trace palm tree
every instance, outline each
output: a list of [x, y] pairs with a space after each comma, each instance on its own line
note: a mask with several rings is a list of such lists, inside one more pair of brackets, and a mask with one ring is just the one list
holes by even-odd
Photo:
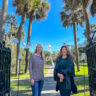
[[7, 17], [7, 12], [8, 0], [3, 0], [2, 9], [0, 22], [0, 41], [1, 43], [4, 39], [4, 35], [5, 25], [6, 15]]
[[93, 0], [91, 7], [91, 10], [90, 10], [93, 17], [96, 13], [96, 0]]
[[29, 7], [30, 3], [31, 5], [30, 0], [14, 0], [13, 3], [13, 7], [14, 5], [17, 9], [16, 8], [16, 13], [21, 16], [21, 22], [17, 33], [17, 37], [19, 41], [17, 45], [17, 50], [16, 63], [16, 75], [17, 73], [17, 69], [19, 65], [18, 66], [19, 60], [18, 62], [19, 58], [18, 55], [19, 57], [19, 53], [20, 45], [21, 35], [24, 25], [26, 19], [26, 15], [30, 10], [30, 5]]
[[88, 13], [88, 9], [89, 1], [91, 0], [82, 0], [82, 4], [83, 12], [85, 20], [87, 33], [87, 42], [90, 38], [90, 26]]
[[[15, 16], [12, 14], [8, 15], [7, 15], [6, 19], [6, 23], [9, 28], [10, 26], [10, 32], [8, 34], [9, 40], [10, 38], [11, 37], [13, 32], [14, 32], [13, 29], [17, 24], [16, 16]], [[18, 30], [17, 29], [17, 31], [18, 31]]]
[[[95, 29], [96, 31], [96, 25], [94, 24], [90, 24], [90, 37], [92, 37], [92, 34], [93, 36]], [[85, 28], [84, 33], [85, 37], [87, 37], [87, 30]], [[96, 41], [96, 35], [93, 39], [93, 41]]]
[[[9, 29], [8, 35], [9, 39], [10, 37], [14, 39], [15, 38], [17, 38], [17, 34], [19, 27], [20, 26], [14, 26], [14, 27]], [[24, 31], [25, 30], [22, 30], [21, 35], [20, 41], [21, 40], [23, 40], [25, 36]], [[14, 30], [14, 31], [13, 32], [13, 30]]]
[[[37, 0], [33, 3], [33, 7], [34, 6], [31, 11], [31, 12], [28, 13], [29, 23], [28, 34], [27, 43], [27, 45], [29, 41], [30, 42], [31, 33], [32, 23], [35, 19], [38, 21], [42, 20], [42, 19], [46, 18], [48, 9], [49, 9], [49, 3], [45, 1], [41, 2]], [[28, 59], [29, 49], [26, 49], [26, 53], [25, 62], [26, 62], [25, 67], [25, 72], [27, 72], [28, 63]]]
[[68, 1], [72, 4], [70, 5], [74, 5], [72, 6], [75, 7], [81, 6], [84, 16], [86, 25], [87, 35], [87, 42], [90, 38], [90, 26], [88, 13], [88, 9], [89, 1], [91, 0], [71, 0], [71, 3], [70, 0]]
[[[16, 45], [14, 43], [9, 41], [9, 39], [6, 40], [7, 41], [6, 46], [8, 46], [11, 49], [11, 68], [13, 68], [13, 67], [17, 63], [15, 62], [16, 61], [16, 51], [15, 50], [16, 50]], [[17, 32], [18, 32], [19, 26], [16, 25], [14, 26], [12, 25], [12, 28], [10, 27], [7, 35], [10, 38], [11, 37], [13, 39], [17, 38]], [[22, 30], [22, 32], [21, 32], [21, 40], [24, 39], [25, 36], [25, 34], [24, 34], [24, 30]], [[11, 18], [12, 19], [12, 18]], [[21, 52], [21, 51], [20, 51]], [[15, 68], [15, 67], [14, 67]], [[15, 71], [15, 70], [14, 71]]]
[[61, 20], [62, 22], [64, 27], [73, 26], [74, 38], [75, 49], [76, 55], [76, 59], [77, 69], [79, 72], [79, 56], [77, 42], [76, 28], [76, 25], [80, 24], [83, 28], [82, 23], [84, 19], [84, 16], [83, 16], [81, 8], [77, 9], [79, 8], [72, 8], [72, 7], [67, 4], [69, 3], [65, 3], [64, 7], [63, 8], [64, 12], [63, 10], [60, 14], [61, 16]]

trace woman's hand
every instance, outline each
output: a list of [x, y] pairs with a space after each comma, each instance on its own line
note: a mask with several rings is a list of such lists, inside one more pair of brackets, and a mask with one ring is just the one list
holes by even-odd
[[59, 73], [57, 75], [60, 79], [61, 84], [62, 83], [64, 79], [64, 75]]
[[32, 86], [34, 86], [34, 80], [33, 79], [30, 81]]
[[57, 73], [57, 76], [62, 79], [64, 79], [64, 75], [59, 73]]
[[60, 83], [64, 82], [63, 81], [63, 79], [60, 79]]

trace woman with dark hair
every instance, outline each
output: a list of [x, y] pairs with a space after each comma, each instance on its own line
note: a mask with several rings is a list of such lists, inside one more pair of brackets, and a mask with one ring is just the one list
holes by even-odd
[[57, 87], [60, 91], [60, 95], [63, 96], [70, 96], [71, 92], [71, 81], [70, 77], [73, 76], [74, 76], [74, 65], [73, 61], [72, 56], [69, 51], [67, 47], [68, 46], [62, 46], [60, 50], [60, 54], [57, 58], [55, 67], [54, 72], [54, 80], [57, 81], [57, 86], [56, 84]]
[[40, 44], [36, 46], [36, 50], [35, 50], [34, 54], [31, 55], [29, 61], [29, 65], [30, 79], [32, 90], [32, 96], [41, 96], [41, 92], [43, 87], [44, 81], [44, 75], [43, 71], [44, 67], [44, 62], [42, 54], [42, 47]]

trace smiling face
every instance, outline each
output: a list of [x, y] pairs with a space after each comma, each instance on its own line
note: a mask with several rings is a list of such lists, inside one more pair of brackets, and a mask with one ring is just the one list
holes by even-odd
[[67, 46], [62, 46], [60, 50], [60, 54], [58, 56], [56, 60], [57, 60], [61, 57], [64, 57], [62, 58], [69, 56], [73, 58], [74, 58], [71, 54]]
[[63, 47], [61, 51], [62, 56], [63, 55], [67, 55], [68, 51], [67, 53], [67, 48]]
[[41, 45], [37, 45], [36, 49], [36, 53], [41, 53], [42, 51], [42, 46]]

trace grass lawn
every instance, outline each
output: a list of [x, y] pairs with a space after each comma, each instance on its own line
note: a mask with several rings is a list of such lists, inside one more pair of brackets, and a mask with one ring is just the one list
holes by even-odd
[[[30, 82], [28, 81], [19, 81], [20, 85], [19, 86], [19, 91], [20, 89], [19, 94], [18, 96], [33, 96], [28, 94], [31, 94], [32, 94], [31, 89]], [[18, 85], [17, 87], [18, 83], [17, 81], [11, 81], [11, 94], [12, 96], [16, 96], [18, 88]], [[30, 93], [28, 93], [28, 92], [29, 92]]]
[[[77, 68], [76, 66], [75, 68], [75, 73], [76, 77], [83, 77], [85, 74], [85, 77], [88, 77], [88, 70], [87, 63], [83, 63], [85, 64], [83, 65], [87, 65], [83, 67], [84, 66], [80, 66], [80, 71], [78, 73]], [[79, 64], [82, 65], [84, 64], [82, 63]]]
[[[75, 81], [77, 86], [78, 92], [78, 94], [74, 94], [70, 96], [84, 96], [84, 80], [79, 80], [81, 81]], [[89, 84], [87, 79], [86, 81], [85, 79], [85, 96], [90, 96], [89, 93], [89, 85], [87, 84]]]
[[[80, 66], [80, 71], [78, 73], [77, 68], [75, 65], [75, 73], [76, 77], [83, 77], [84, 75], [85, 74], [85, 77], [88, 77], [88, 70], [87, 63], [83, 63], [85, 64], [83, 65], [87, 65], [83, 67], [84, 66]], [[19, 75], [20, 79], [29, 79], [30, 77], [29, 72], [25, 73], [20, 73], [20, 77]], [[15, 79], [18, 78], [15, 73], [11, 73], [11, 79]], [[45, 73], [49, 70], [48, 69], [44, 69], [44, 74], [47, 74]], [[45, 66], [45, 68], [49, 68], [49, 66]], [[79, 64], [82, 65], [84, 64], [82, 63]], [[85, 73], [84, 73], [84, 72], [85, 72]]]
[[[19, 87], [20, 91], [19, 96], [32, 96], [31, 93], [32, 95], [31, 91], [30, 82], [28, 81], [20, 81], [20, 83]], [[78, 94], [73, 94], [70, 96], [84, 96], [84, 80], [78, 80], [80, 81], [75, 81], [78, 89]], [[75, 67], [75, 73], [76, 77], [84, 77], [84, 73], [86, 78], [87, 76], [88, 78], [88, 68], [89, 67], [85, 66], [86, 67], [80, 66], [80, 70], [81, 71], [77, 72], [77, 67]], [[12, 96], [16, 96], [17, 89], [18, 87], [17, 86], [18, 82], [16, 81], [11, 81], [11, 84]], [[89, 96], [89, 88], [88, 83], [89, 85], [88, 80], [85, 80], [85, 87], [86, 91], [85, 92], [85, 96]], [[20, 79], [29, 79], [29, 73], [23, 74], [25, 73], [20, 73]], [[15, 74], [11, 74], [11, 79], [16, 79], [17, 78]], [[47, 74], [45, 73], [49, 70], [48, 69], [44, 69], [44, 73]]]
[[[86, 66], [82, 67], [84, 66], [80, 66], [80, 71], [78, 73], [77, 68], [76, 66], [75, 69], [75, 73], [76, 77], [84, 77], [85, 74], [85, 77], [88, 77], [88, 67]], [[23, 74], [25, 73], [20, 73], [20, 77], [19, 75], [20, 79], [29, 79], [30, 75], [29, 76], [29, 72], [27, 73]], [[11, 75], [11, 79], [16, 79], [17, 77], [15, 73], [12, 73]], [[49, 70], [48, 69], [44, 69], [44, 74], [47, 74], [45, 73]], [[81, 65], [82, 65], [82, 64], [81, 63]], [[85, 72], [85, 73], [84, 74], [84, 72]]]
[[[30, 76], [29, 72], [25, 73], [20, 73], [19, 76], [20, 79], [29, 79], [30, 77]], [[18, 78], [15, 73], [11, 73], [11, 79], [17, 79]], [[48, 69], [44, 69], [44, 75], [47, 73]]]
[[[19, 96], [33, 96], [31, 95], [32, 93], [30, 83], [29, 81], [19, 81], [19, 85], [20, 83], [19, 87], [20, 91], [19, 92]], [[17, 84], [18, 86], [18, 81], [11, 81], [11, 94], [12, 96], [16, 96], [18, 88]], [[30, 77], [29, 72], [27, 73], [23, 74], [25, 73], [20, 73], [19, 78], [22, 79], [29, 79]], [[12, 75], [11, 73], [11, 79], [16, 79], [19, 77], [15, 76], [17, 75], [13, 73]], [[48, 71], [48, 69], [44, 69], [44, 76]]]
[[[20, 88], [19, 95], [20, 96], [33, 96], [30, 94], [32, 94], [31, 90], [30, 83], [29, 81], [20, 81], [19, 90]], [[76, 83], [78, 90], [78, 94], [73, 94], [70, 96], [84, 96], [84, 80], [80, 80], [82, 81], [76, 81]], [[15, 96], [18, 88], [17, 85], [18, 82], [16, 81], [12, 81], [11, 84], [12, 96]], [[89, 90], [88, 84], [88, 80], [86, 80], [85, 83], [85, 87], [86, 91], [85, 92], [85, 96], [89, 96], [89, 92], [88, 88]]]
[[[87, 65], [83, 67], [84, 66], [80, 66], [80, 71], [78, 73], [77, 68], [76, 66], [75, 68], [75, 73], [76, 77], [84, 77], [85, 74], [85, 77], [88, 77], [88, 70], [87, 63], [83, 63], [85, 64], [84, 65]], [[71, 96], [84, 96], [84, 80], [80, 80], [82, 81], [75, 81], [79, 92], [78, 94], [74, 94]], [[85, 96], [90, 96], [89, 93], [89, 87], [88, 83], [89, 85], [88, 80], [85, 80], [85, 87], [86, 91], [85, 92]], [[82, 62], [80, 65], [83, 65], [83, 64]]]

